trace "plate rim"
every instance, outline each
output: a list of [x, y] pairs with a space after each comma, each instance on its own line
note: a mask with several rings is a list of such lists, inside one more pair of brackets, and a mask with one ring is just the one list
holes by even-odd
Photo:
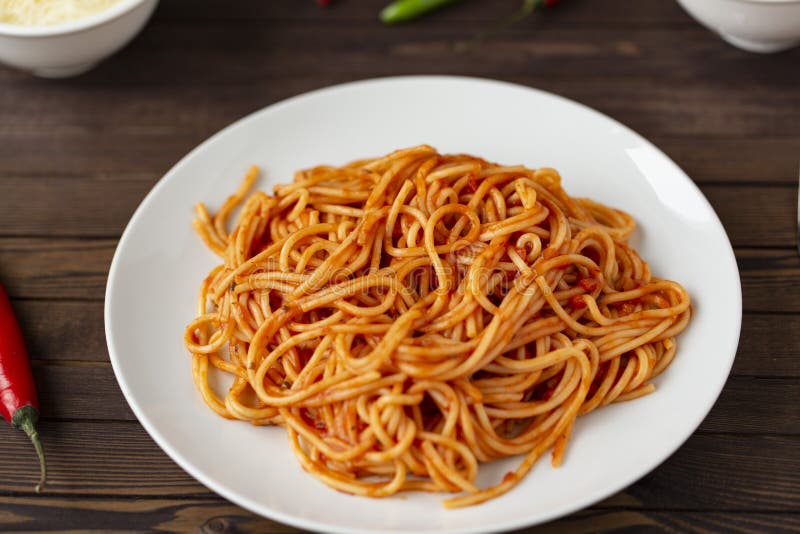
[[577, 106], [581, 111], [617, 127], [666, 159], [714, 217], [711, 222], [719, 228], [727, 246], [725, 259], [736, 274], [734, 295], [736, 330], [724, 352], [728, 353], [725, 372], [720, 375], [721, 380], [708, 389], [714, 391], [714, 399], [707, 408], [697, 413], [695, 419], [665, 455], [657, 455], [646, 462], [649, 467], [635, 471], [618, 481], [592, 493], [578, 497], [568, 505], [538, 515], [528, 520], [507, 520], [465, 529], [449, 527], [414, 531], [420, 534], [433, 534], [502, 532], [541, 524], [566, 516], [590, 506], [620, 491], [645, 477], [677, 452], [694, 433], [716, 404], [730, 374], [740, 342], [743, 310], [742, 305], [741, 276], [731, 241], [714, 208], [693, 180], [669, 156], [641, 134], [610, 116], [578, 101], [544, 90], [516, 83], [484, 77], [449, 75], [404, 75], [361, 79], [314, 89], [271, 103], [235, 120], [208, 137], [183, 156], [162, 175], [141, 201], [131, 216], [118, 242], [109, 268], [104, 297], [104, 329], [107, 347], [115, 378], [131, 410], [150, 437], [175, 463], [196, 480], [218, 495], [260, 516], [302, 529], [339, 534], [373, 534], [380, 531], [389, 534], [408, 534], [409, 530], [368, 529], [335, 525], [314, 519], [301, 517], [258, 503], [215, 480], [193, 465], [167, 443], [167, 438], [160, 433], [138, 404], [121, 371], [110, 323], [114, 283], [118, 275], [121, 255], [126, 246], [134, 227], [162, 188], [166, 186], [195, 155], [203, 151], [229, 132], [305, 99], [311, 99], [357, 88], [387, 84], [416, 82], [463, 83], [482, 85], [494, 85], [502, 89], [532, 92], [541, 97], [555, 99], [567, 105]]

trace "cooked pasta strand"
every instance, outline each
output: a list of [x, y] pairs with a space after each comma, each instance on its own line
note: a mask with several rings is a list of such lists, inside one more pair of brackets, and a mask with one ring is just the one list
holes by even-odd
[[[258, 172], [251, 168], [242, 185], [213, 216], [199, 203], [193, 224], [203, 241], [224, 260], [202, 282], [197, 316], [184, 331], [186, 348], [193, 356], [192, 375], [203, 400], [222, 417], [286, 427], [291, 446], [304, 468], [335, 489], [363, 496], [385, 497], [403, 490], [462, 493], [445, 502], [449, 508], [481, 503], [511, 490], [546, 451], [553, 448], [553, 465], [568, 461], [566, 450], [577, 417], [610, 403], [638, 398], [655, 390], [651, 379], [663, 372], [676, 355], [676, 336], [687, 326], [691, 313], [689, 293], [677, 283], [652, 277], [648, 266], [626, 242], [636, 224], [628, 214], [593, 201], [568, 196], [555, 169], [497, 165], [469, 155], [442, 155], [425, 144], [339, 167], [321, 166], [298, 172], [292, 184], [276, 186], [273, 195], [250, 193]], [[521, 465], [489, 489], [475, 486], [479, 463], [523, 453]], [[235, 380], [227, 393], [212, 391], [208, 373], [230, 374]], [[227, 230], [232, 210], [243, 205], [234, 228]]]

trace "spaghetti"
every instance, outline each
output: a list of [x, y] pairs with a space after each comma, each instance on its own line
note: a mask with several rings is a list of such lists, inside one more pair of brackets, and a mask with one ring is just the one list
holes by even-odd
[[[378, 498], [409, 490], [462, 493], [444, 502], [448, 508], [480, 503], [511, 490], [545, 452], [552, 449], [552, 464], [561, 464], [576, 417], [613, 402], [634, 399], [655, 390], [650, 380], [668, 367], [676, 352], [675, 337], [687, 326], [691, 313], [689, 294], [678, 283], [652, 277], [647, 265], [626, 242], [636, 224], [629, 215], [590, 200], [567, 196], [554, 169], [496, 165], [469, 155], [442, 155], [423, 145], [339, 167], [321, 166], [296, 173], [293, 184], [275, 186], [273, 196], [259, 190], [247, 196], [258, 173], [255, 167], [214, 216], [200, 203], [194, 225], [204, 242], [224, 260], [202, 282], [197, 316], [184, 331], [195, 382], [206, 404], [222, 417], [284, 427], [301, 466], [338, 491]], [[515, 455], [525, 455], [519, 466], [491, 488], [481, 489], [474, 485], [479, 463]], [[234, 379], [223, 397], [209, 385], [209, 371], [215, 369]], [[231, 233], [226, 224], [236, 206], [242, 207]]]

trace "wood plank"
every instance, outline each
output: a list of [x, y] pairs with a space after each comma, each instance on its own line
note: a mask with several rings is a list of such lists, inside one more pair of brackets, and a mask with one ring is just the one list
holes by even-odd
[[[108, 362], [108, 356], [103, 328], [103, 303], [98, 301], [22, 301], [14, 301], [14, 306], [21, 324], [31, 358], [45, 362], [77, 361]], [[784, 377], [800, 377], [800, 360], [796, 357], [800, 350], [800, 336], [785, 336], [782, 332], [800, 332], [800, 315], [747, 314], [744, 318], [739, 348], [733, 369], [733, 376]]]
[[29, 177], [18, 178], [11, 176], [0, 181], [0, 198], [5, 198], [9, 208], [0, 211], [0, 232], [7, 235], [85, 236], [118, 238], [138, 205], [157, 180], [115, 180], [81, 179], [57, 177]]
[[[652, 473], [617, 496], [598, 506], [619, 507], [621, 502], [629, 509], [731, 510], [794, 512], [800, 507], [800, 482], [795, 475], [800, 467], [800, 459], [796, 453], [797, 437], [740, 436], [696, 434], [674, 455]], [[95, 495], [118, 496], [174, 496], [184, 498], [207, 496], [211, 493], [192, 479], [163, 453], [138, 424], [119, 422], [60, 422], [44, 421], [41, 430], [51, 475], [47, 494], [53, 497], [72, 494], [87, 497]], [[7, 460], [0, 464], [0, 495], [31, 496], [38, 472], [35, 456], [23, 434], [4, 425], [0, 429], [0, 455]]]
[[[105, 499], [38, 497], [0, 497], [0, 526], [45, 532], [78, 529], [94, 529], [106, 531], [155, 531], [238, 532], [273, 534], [294, 533], [304, 531], [260, 517], [218, 497], [182, 500], [173, 498], [138, 500], [114, 498]], [[713, 512], [606, 510], [590, 508], [558, 520], [534, 527], [512, 531], [516, 534], [617, 532], [622, 529], [679, 530], [741, 532], [790, 530], [800, 525], [800, 517], [796, 514], [784, 513], [770, 514], [727, 512]]]
[[[0, 235], [25, 236], [64, 236], [119, 237], [137, 206], [155, 183], [158, 178], [152, 177], [131, 180], [40, 176], [10, 176], [0, 181], [0, 197], [7, 200], [8, 209], [0, 210]], [[707, 184], [701, 187], [723, 222], [734, 245], [740, 247], [793, 247], [797, 240], [796, 203], [796, 186], [736, 186]], [[186, 219], [188, 224], [192, 215], [187, 212]]]
[[[123, 422], [60, 422], [40, 421], [40, 433], [48, 461], [48, 479], [47, 494], [51, 496], [67, 494], [135, 496], [164, 495], [189, 496], [210, 494], [209, 490], [194, 480], [161, 451], [140, 425]], [[0, 465], [0, 493], [32, 493], [38, 476], [38, 466], [36, 456], [25, 435], [7, 425], [0, 426], [0, 452], [10, 455]]]
[[800, 312], [800, 258], [795, 249], [782, 250], [768, 249], [736, 249], [736, 256], [742, 281], [743, 307], [744, 311], [795, 313]]
[[734, 247], [795, 247], [797, 240], [797, 185], [790, 186], [772, 187], [753, 187], [712, 185], [705, 185], [701, 188], [721, 220]]
[[586, 103], [635, 128], [665, 150], [700, 185], [720, 215], [737, 249], [747, 311], [733, 375], [702, 427], [672, 458], [638, 483], [591, 509], [526, 532], [667, 531], [800, 532], [800, 459], [798, 455], [800, 376], [800, 273], [794, 234], [797, 162], [800, 153], [800, 49], [769, 56], [747, 54], [729, 46], [691, 20], [675, 2], [606, 0], [601, 8], [593, 2], [563, 2], [461, 54], [453, 52], [452, 43], [470, 37], [520, 4], [468, 1], [406, 26], [385, 28], [374, 19], [386, 0], [339, 1], [322, 10], [311, 0], [239, 0], [222, 10], [212, 2], [162, 1], [154, 20], [129, 48], [85, 76], [53, 83], [0, 66], [0, 217], [0, 279], [8, 286], [23, 324], [45, 413], [41, 427], [54, 478], [49, 494], [35, 497], [36, 459], [23, 434], [0, 424], [0, 531], [125, 530], [295, 532], [287, 527], [260, 519], [219, 498], [193, 480], [163, 454], [134, 419], [112, 377], [102, 329], [102, 302], [108, 266], [120, 232], [147, 189], [182, 155], [218, 129], [257, 108], [304, 91], [354, 79], [396, 74], [451, 73], [501, 78], [548, 90]]
[[678, 508], [683, 509], [744, 510], [757, 511], [776, 510], [797, 511], [800, 506], [800, 482], [796, 475], [800, 466], [800, 457], [796, 453], [798, 440], [796, 436], [748, 436], [695, 434], [664, 464], [625, 492], [637, 503], [649, 503], [660, 509]]
[[[94, 240], [30, 238], [0, 238], [0, 278], [13, 298], [84, 299], [103, 300], [107, 270], [116, 245], [114, 240], [102, 239]], [[758, 249], [738, 248], [736, 252], [741, 275], [745, 311], [759, 312], [800, 313], [800, 259], [795, 249]]]
[[691, 137], [682, 136], [678, 137], [655, 137], [650, 140], [666, 153], [698, 184], [718, 182], [746, 182], [764, 185], [769, 182], [796, 186], [798, 159], [800, 155], [800, 138], [709, 138], [705, 136]]
[[[122, 172], [144, 172], [151, 181], [194, 145], [223, 126], [258, 107], [299, 92], [354, 78], [403, 73], [442, 73], [441, 64], [448, 65], [447, 72], [506, 78], [549, 89], [592, 105], [660, 140], [688, 136], [676, 159], [700, 181], [707, 174], [728, 181], [740, 176], [794, 182], [800, 140], [797, 130], [800, 97], [794, 89], [800, 80], [792, 79], [798, 51], [762, 58], [735, 51], [699, 27], [680, 37], [672, 30], [630, 32], [620, 41], [617, 29], [568, 30], [559, 27], [524, 30], [469, 54], [453, 54], [442, 31], [414, 25], [400, 35], [387, 28], [374, 28], [366, 36], [347, 28], [311, 27], [305, 30], [283, 23], [275, 31], [259, 32], [242, 39], [238, 25], [203, 27], [166, 27], [149, 31], [121, 56], [84, 77], [59, 84], [47, 84], [24, 75], [6, 84], [8, 90], [0, 93], [0, 169], [28, 173], [89, 172], [113, 177]], [[724, 79], [727, 72], [752, 78], [747, 85]], [[727, 145], [722, 152], [713, 144], [720, 136]], [[243, 57], [242, 61], [227, 62], [228, 57]], [[717, 61], [709, 68], [710, 53]], [[153, 78], [166, 82], [152, 85]], [[683, 46], [674, 46], [678, 36]]]
[[42, 495], [34, 497], [0, 497], [0, 529], [7, 532], [15, 530], [46, 532], [81, 531], [122, 532], [239, 532], [273, 534], [293, 533], [302, 531], [255, 515], [216, 496], [200, 499], [138, 499], [112, 498], [108, 499], [60, 498]]
[[14, 158], [0, 158], [0, 175], [18, 181], [27, 177], [92, 179], [98, 181], [123, 182], [122, 187], [131, 187], [131, 182], [154, 183], [185, 154], [215, 132], [214, 127], [222, 127], [225, 123], [219, 122], [204, 128], [127, 128], [123, 125], [116, 127], [112, 136], [106, 129], [57, 126], [45, 129], [32, 129], [28, 126], [16, 131], [2, 131], [0, 137], [4, 141], [3, 153], [14, 154]]
[[[349, 22], [364, 24], [377, 23], [377, 14], [386, 4], [385, 0], [338, 1], [326, 9], [322, 9], [310, 2], [301, 3], [294, 0], [272, 1], [267, 4], [260, 0], [239, 0], [222, 11], [212, 4], [186, 0], [174, 0], [160, 4], [154, 18], [154, 23], [168, 23], [201, 20], [223, 20], [246, 21], [257, 20], [266, 24], [283, 23], [289, 21], [329, 21], [338, 23]], [[559, 22], [605, 27], [650, 25], [655, 26], [689, 25], [694, 23], [677, 5], [659, 0], [640, 0], [635, 3], [627, 3], [623, 0], [605, 0], [602, 10], [594, 9], [582, 2], [565, 2], [556, 9], [546, 11], [548, 17], [559, 17]], [[488, 2], [464, 2], [458, 6], [418, 20], [413, 24], [425, 24], [436, 25], [455, 22], [466, 22], [481, 23], [514, 11], [517, 7], [513, 2], [504, 4]]]
[[594, 509], [588, 509], [559, 520], [537, 527], [517, 531], [517, 534], [553, 534], [564, 533], [591, 534], [597, 532], [715, 532], [738, 533], [769, 532], [796, 532], [800, 525], [800, 516], [791, 513], [769, 514], [730, 512], [648, 511], [602, 511]]
[[[213, 4], [188, 0], [173, 0], [159, 5], [150, 24], [155, 25], [182, 25], [200, 22], [226, 22], [245, 23], [255, 21], [266, 28], [288, 23], [300, 23], [356, 24], [360, 26], [379, 26], [378, 13], [387, 3], [382, 0], [340, 1], [323, 10], [313, 2], [298, 2], [294, 0], [271, 0], [268, 4], [258, 0], [239, 0], [222, 10]], [[626, 8], [622, 0], [607, 0], [603, 10], [593, 10], [579, 2], [565, 3], [557, 9], [551, 9], [537, 14], [537, 18], [556, 19], [561, 25], [620, 27], [662, 26], [695, 26], [694, 22], [677, 6], [657, 0], [640, 1]], [[454, 23], [475, 25], [480, 28], [515, 12], [519, 8], [513, 1], [502, 4], [486, 2], [464, 2], [459, 6], [431, 14], [415, 21], [413, 25], [433, 28]]]
[[[21, 181], [28, 177], [64, 178], [153, 183], [184, 155], [215, 131], [210, 127], [206, 130], [169, 129], [117, 130], [112, 137], [103, 131], [55, 128], [30, 131], [25, 129], [1, 134], [6, 149], [14, 158], [0, 158], [0, 174], [7, 180]], [[698, 184], [719, 183], [776, 183], [795, 185], [797, 180], [796, 161], [800, 152], [800, 138], [734, 138], [699, 136], [693, 137], [681, 136], [677, 137], [656, 137], [651, 140], [671, 157]], [[123, 183], [122, 188], [134, 187], [129, 183]], [[130, 146], [137, 146], [137, 151], [131, 151]], [[50, 157], [41, 157], [45, 151]]]
[[81, 239], [15, 238], [0, 239], [0, 277], [9, 295], [14, 298], [83, 299], [103, 300], [108, 269], [116, 246], [116, 239], [81, 240]]
[[[800, 398], [800, 379], [792, 378], [734, 377], [730, 378], [720, 398], [701, 427], [702, 431], [725, 433], [800, 434], [800, 413], [797, 409], [796, 399]], [[119, 390], [109, 364], [88, 362], [81, 364], [56, 365], [37, 363], [33, 366], [35, 378], [39, 387], [42, 416], [48, 419], [113, 420], [136, 420]], [[190, 381], [190, 370], [187, 360], [186, 379]], [[183, 354], [174, 354], [174, 358], [188, 358]]]
[[56, 86], [25, 77], [8, 80], [9, 90], [0, 94], [4, 120], [0, 130], [4, 136], [11, 130], [35, 131], [53, 127], [113, 131], [162, 128], [187, 129], [224, 124], [261, 105], [314, 88], [359, 78], [402, 74], [451, 73], [502, 78], [556, 92], [604, 111], [648, 136], [685, 135], [752, 137], [768, 136], [797, 138], [800, 96], [796, 90], [800, 74], [795, 68], [799, 50], [764, 57], [745, 54], [730, 47], [698, 25], [682, 29], [629, 29], [622, 38], [618, 29], [598, 27], [592, 31], [564, 28], [556, 24], [515, 29], [501, 39], [493, 39], [467, 53], [453, 53], [452, 41], [471, 37], [474, 31], [451, 24], [441, 29], [412, 25], [394, 31], [380, 26], [354, 28], [340, 25], [284, 24], [265, 31], [254, 21], [243, 39], [242, 25], [213, 23], [197, 26], [153, 25], [116, 58], [84, 76]]
[[70, 361], [75, 362], [109, 362], [103, 326], [103, 301], [26, 301], [14, 301], [13, 305], [25, 338], [29, 357], [33, 360], [40, 360], [54, 362]]
[[[316, 21], [330, 25], [341, 26], [344, 22], [360, 26], [381, 27], [377, 21], [377, 12], [382, 6], [379, 0], [374, 0], [361, 6], [362, 2], [343, 2], [332, 9], [320, 9], [309, 2], [301, 3], [294, 1], [272, 2], [266, 3], [249, 0], [235, 3], [236, 8], [222, 10], [203, 3], [172, 2], [161, 4], [149, 27], [167, 26], [172, 29], [177, 25], [198, 20], [219, 23], [226, 20], [238, 23], [256, 22], [268, 34], [273, 26], [293, 22], [307, 23]], [[544, 21], [564, 27], [571, 25], [594, 29], [600, 25], [619, 28], [636, 29], [648, 24], [672, 27], [698, 27], [677, 6], [655, 0], [627, 7], [618, 0], [611, 0], [607, 9], [593, 10], [576, 2], [546, 11], [525, 22]], [[466, 2], [461, 6], [438, 13], [417, 22], [409, 27], [433, 29], [444, 27], [471, 25], [476, 28], [484, 28], [518, 8], [513, 3], [499, 8], [494, 3], [478, 2]], [[13, 80], [23, 80], [29, 78], [26, 74], [10, 69], [0, 68], [0, 79]], [[245, 32], [244, 37], [250, 37], [253, 32]], [[397, 29], [383, 28], [388, 31]]]
[[[36, 363], [32, 365], [33, 372], [38, 391], [42, 418], [64, 419], [105, 420], [109, 419], [134, 421], [135, 419], [117, 384], [110, 364], [88, 362], [83, 364], [59, 365], [44, 365]], [[189, 363], [186, 371], [190, 373]]]
[[797, 405], [797, 399], [800, 399], [800, 379], [794, 378], [771, 379], [748, 377], [730, 377], [727, 382], [719, 398], [709, 414], [698, 429], [704, 432], [779, 434], [791, 434], [800, 435], [800, 410]]
[[768, 377], [773, 376], [796, 377], [800, 376], [800, 360], [797, 356], [800, 352], [800, 336], [785, 334], [789, 332], [800, 332], [800, 316], [796, 315], [745, 314], [743, 321], [739, 347], [733, 368], [733, 374]]

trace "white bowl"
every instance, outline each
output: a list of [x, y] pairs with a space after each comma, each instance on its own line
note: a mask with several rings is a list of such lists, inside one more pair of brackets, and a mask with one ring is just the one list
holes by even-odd
[[78, 75], [92, 68], [98, 63], [123, 47], [140, 31], [156, 7], [158, 0], [123, 0], [110, 8], [94, 15], [66, 23], [46, 26], [30, 26], [0, 23], [0, 62], [31, 72], [36, 75], [51, 78], [60, 78]]
[[770, 53], [785, 50], [800, 44], [800, 0], [678, 0], [685, 10], [700, 23], [719, 34], [724, 40], [737, 47], [751, 52]]

